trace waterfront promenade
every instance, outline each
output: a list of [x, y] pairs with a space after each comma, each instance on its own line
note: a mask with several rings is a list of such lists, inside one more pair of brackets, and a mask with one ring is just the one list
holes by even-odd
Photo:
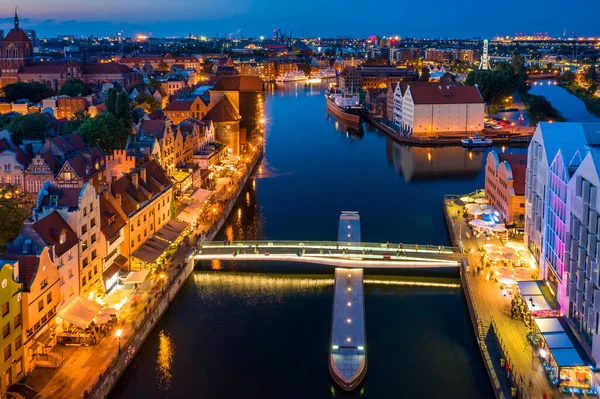
[[[468, 252], [462, 273], [463, 280], [466, 284], [465, 290], [467, 298], [473, 309], [470, 316], [478, 318], [477, 323], [480, 327], [485, 326], [492, 329], [498, 338], [499, 346], [510, 367], [512, 377], [518, 390], [519, 397], [532, 399], [543, 398], [545, 393], [549, 398], [561, 396], [559, 391], [551, 387], [541, 363], [534, 354], [532, 347], [526, 338], [527, 330], [522, 320], [515, 320], [510, 317], [511, 296], [505, 296], [496, 281], [485, 279], [486, 269], [481, 273], [476, 272], [482, 266], [480, 249], [484, 244], [475, 238], [463, 216], [459, 206], [454, 203], [454, 198], [446, 198], [444, 202], [444, 211], [452, 241], [459, 245], [461, 241], [463, 248]], [[488, 239], [486, 243], [491, 243], [501, 246], [505, 245], [505, 240], [495, 239]], [[490, 358], [491, 362], [496, 364], [500, 363], [500, 358]]]
[[[181, 243], [171, 257], [166, 261], [164, 270], [161, 275], [154, 274], [148, 277], [131, 296], [136, 296], [136, 301], [127, 301], [120, 313], [116, 327], [95, 346], [59, 347], [58, 351], [66, 358], [57, 369], [37, 368], [23, 382], [36, 390], [41, 398], [101, 398], [107, 395], [163, 314], [193, 269], [194, 265], [190, 257], [193, 246], [197, 241], [212, 240], [224, 224], [236, 201], [262, 159], [262, 146], [259, 150], [244, 155], [252, 158], [239, 171], [235, 179], [220, 179], [212, 196], [220, 199], [224, 205], [221, 211], [210, 218], [205, 218], [189, 236], [186, 243]], [[121, 330], [120, 338], [115, 335], [116, 330]]]

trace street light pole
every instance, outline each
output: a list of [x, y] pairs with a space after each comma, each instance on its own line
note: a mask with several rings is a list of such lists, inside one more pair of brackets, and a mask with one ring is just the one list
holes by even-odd
[[118, 340], [118, 354], [122, 353], [121, 352], [121, 348], [120, 341], [122, 334], [122, 329], [117, 329], [115, 334]]

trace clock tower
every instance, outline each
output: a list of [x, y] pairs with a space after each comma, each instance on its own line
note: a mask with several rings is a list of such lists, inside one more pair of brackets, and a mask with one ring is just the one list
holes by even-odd
[[18, 82], [18, 71], [24, 66], [32, 62], [33, 56], [33, 50], [31, 41], [24, 31], [19, 26], [19, 20], [16, 8], [15, 7], [14, 28], [10, 30], [4, 39], [0, 40], [0, 76], [1, 86], [8, 84]]

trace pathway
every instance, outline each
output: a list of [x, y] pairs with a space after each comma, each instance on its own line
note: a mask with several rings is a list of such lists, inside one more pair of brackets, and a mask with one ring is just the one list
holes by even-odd
[[[474, 304], [481, 319], [487, 321], [494, 320], [496, 333], [511, 362], [510, 366], [520, 377], [524, 391], [528, 398], [542, 398], [545, 392], [550, 397], [560, 397], [559, 391], [551, 387], [541, 363], [538, 359], [532, 359], [532, 348], [526, 338], [527, 330], [522, 320], [515, 320], [510, 317], [511, 296], [504, 296], [497, 283], [491, 280], [486, 282], [485, 271], [480, 276], [473, 272], [482, 265], [480, 249], [485, 243], [476, 241], [469, 227], [459, 211], [460, 207], [452, 203], [445, 203], [446, 210], [456, 221], [454, 225], [454, 234], [457, 238], [460, 231], [462, 241], [465, 248], [470, 248], [468, 258], [471, 271], [465, 274], [471, 289]], [[494, 239], [486, 242], [502, 246], [502, 240]], [[530, 375], [532, 379], [532, 389], [528, 388]], [[468, 231], [470, 237], [466, 237]]]

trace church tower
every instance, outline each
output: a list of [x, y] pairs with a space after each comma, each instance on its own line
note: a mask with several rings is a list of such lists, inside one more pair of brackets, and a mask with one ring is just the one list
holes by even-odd
[[0, 79], [2, 87], [7, 84], [18, 82], [18, 71], [24, 66], [32, 62], [33, 58], [33, 50], [31, 41], [24, 31], [20, 28], [17, 10], [15, 7], [14, 28], [10, 30], [4, 39], [0, 40]]

